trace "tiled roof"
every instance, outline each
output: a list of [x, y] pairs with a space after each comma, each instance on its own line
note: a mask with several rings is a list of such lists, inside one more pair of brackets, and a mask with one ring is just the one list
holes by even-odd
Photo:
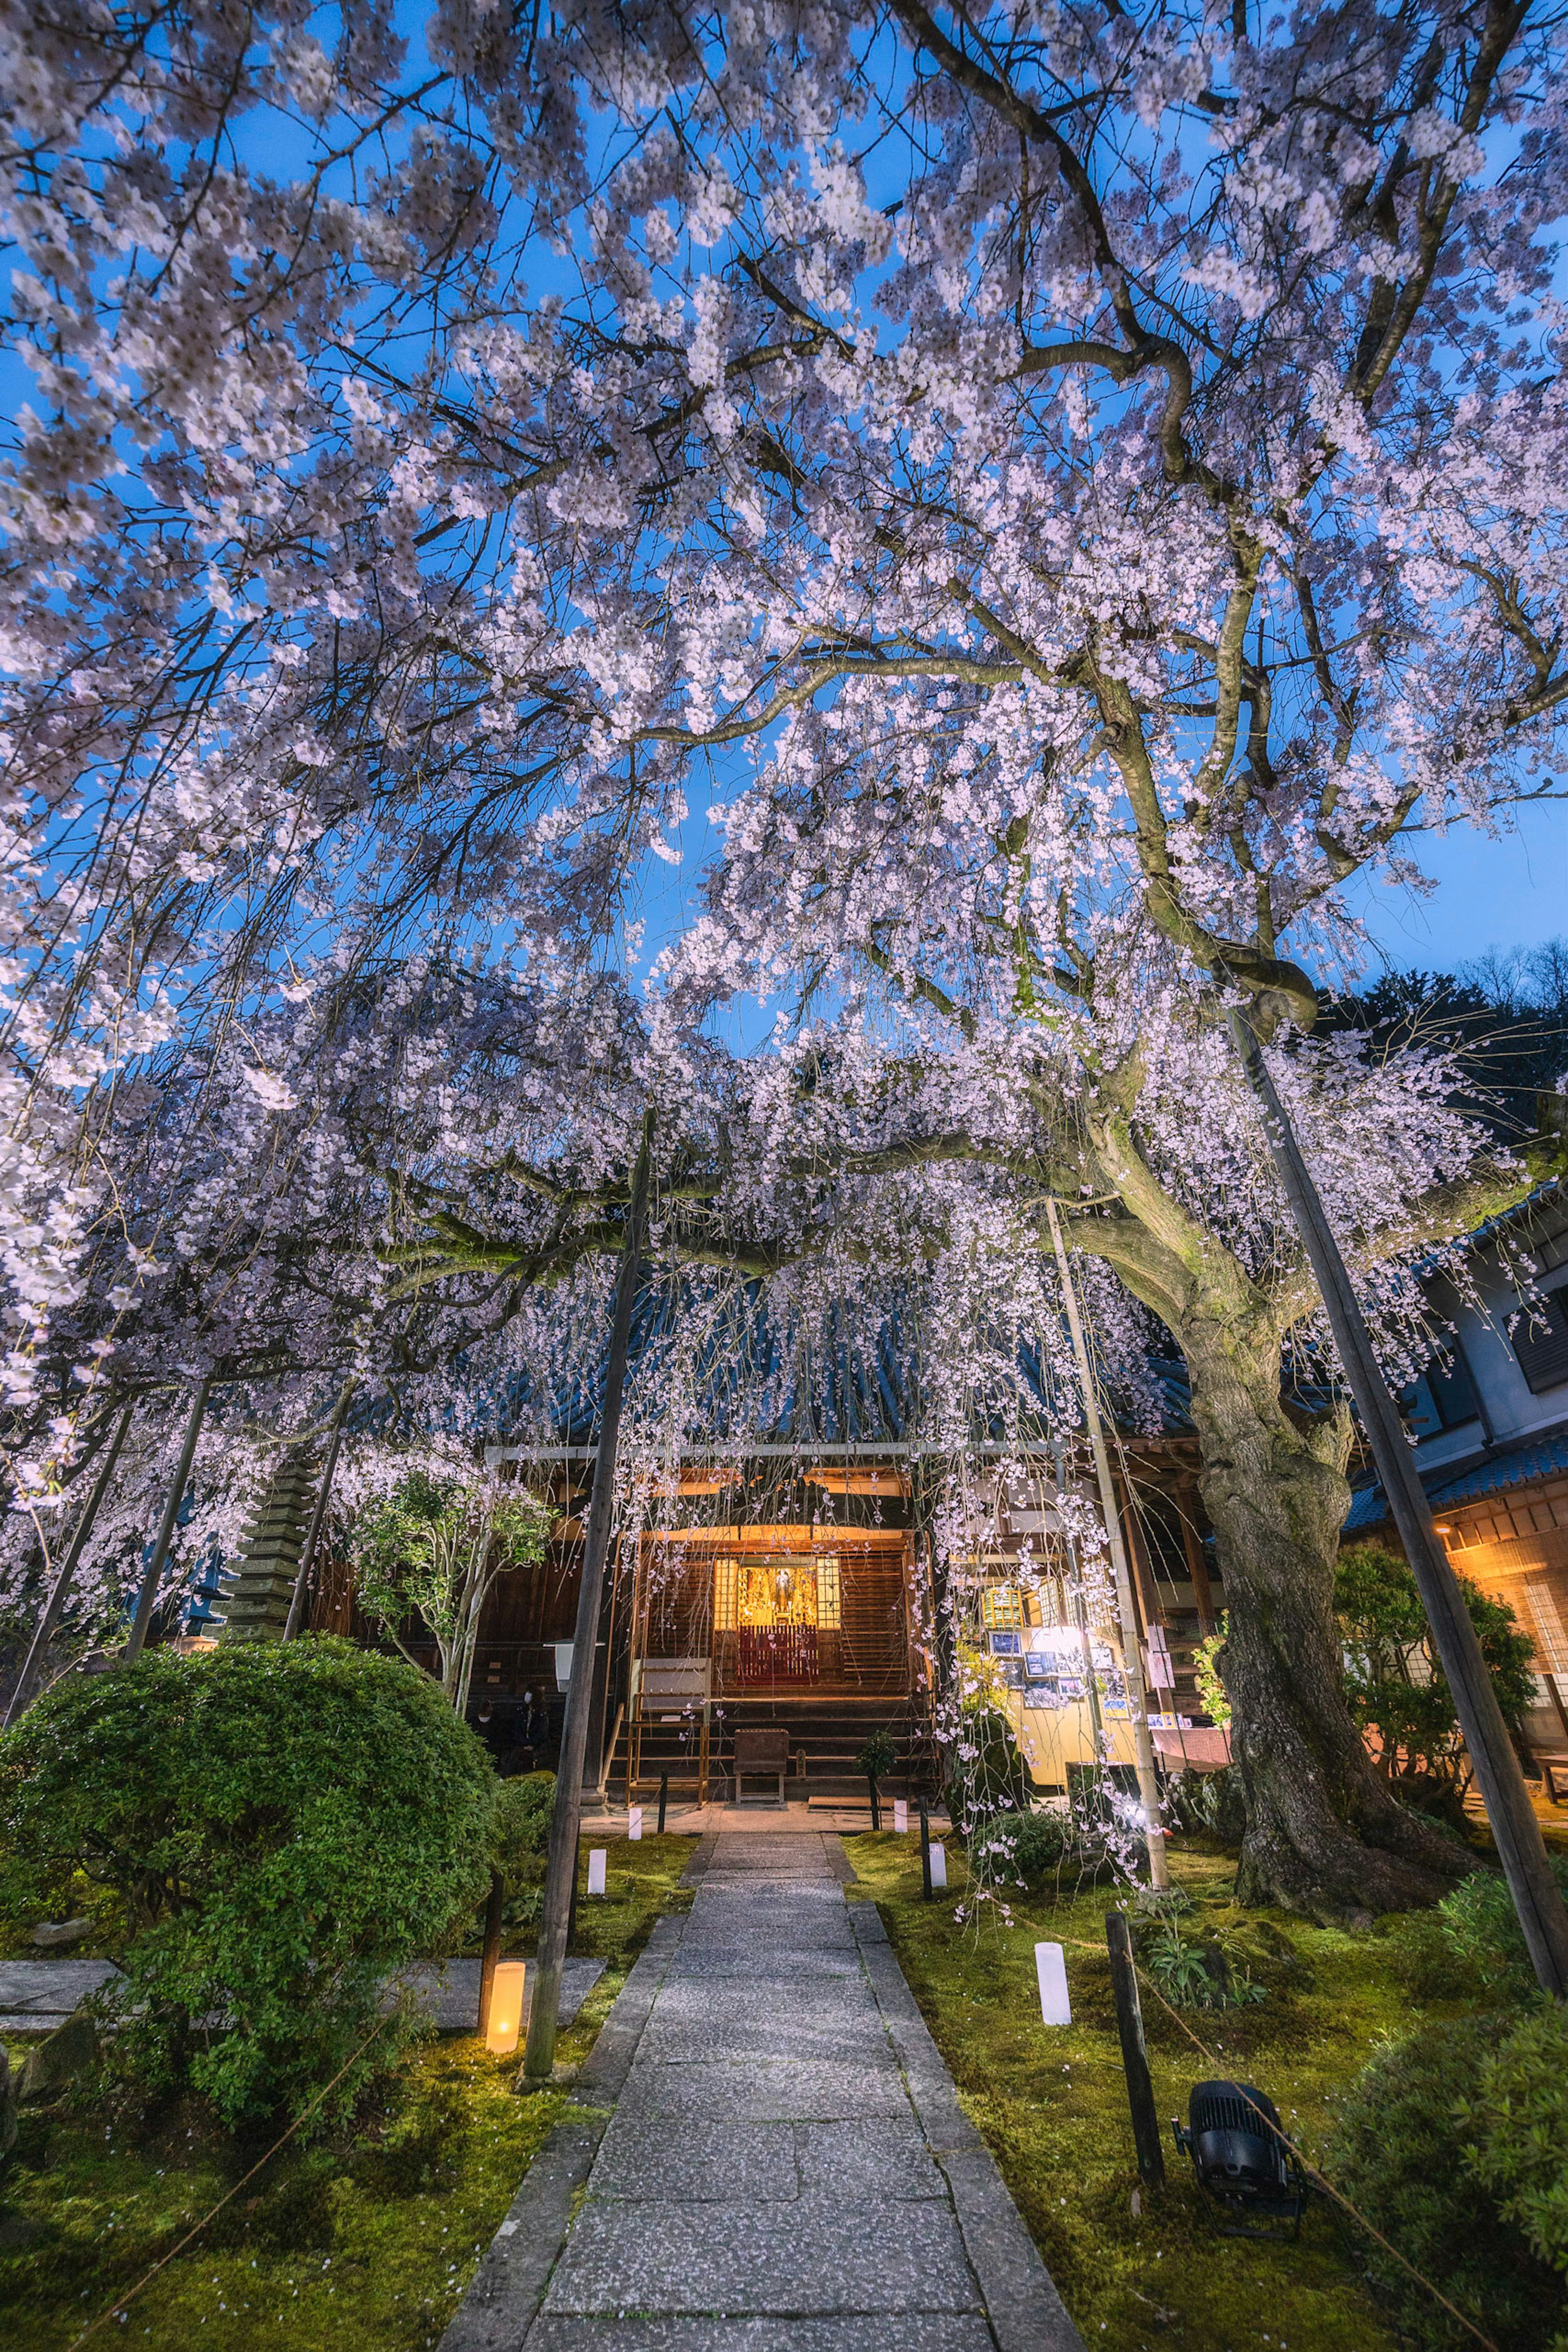
[[1449, 1507], [1568, 1468], [1568, 1429], [1540, 1437], [1493, 1457], [1449, 1481], [1429, 1486], [1428, 1492], [1435, 1506]]
[[[1439, 1465], [1421, 1480], [1434, 1508], [1448, 1508], [1568, 1468], [1568, 1429], [1521, 1442], [1453, 1476]], [[1381, 1483], [1375, 1482], [1354, 1494], [1343, 1532], [1352, 1534], [1383, 1524], [1389, 1515]]]

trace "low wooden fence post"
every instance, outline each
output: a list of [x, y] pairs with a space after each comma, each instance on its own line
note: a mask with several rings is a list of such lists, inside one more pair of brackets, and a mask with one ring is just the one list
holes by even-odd
[[1165, 2167], [1161, 2129], [1149, 2073], [1134, 1961], [1126, 1916], [1117, 1909], [1107, 1914], [1105, 1922], [1116, 2012], [1140, 2178], [1152, 2188], [1165, 2185]]

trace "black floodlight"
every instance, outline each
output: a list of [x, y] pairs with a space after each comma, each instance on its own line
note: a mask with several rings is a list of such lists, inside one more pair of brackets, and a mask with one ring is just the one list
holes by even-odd
[[1172, 2120], [1176, 2146], [1190, 2154], [1199, 2187], [1218, 2210], [1223, 2234], [1278, 2239], [1298, 2236], [1306, 2188], [1300, 2168], [1285, 2141], [1278, 2113], [1270, 2098], [1252, 2084], [1212, 2079], [1197, 2084], [1190, 2095], [1188, 2126]]

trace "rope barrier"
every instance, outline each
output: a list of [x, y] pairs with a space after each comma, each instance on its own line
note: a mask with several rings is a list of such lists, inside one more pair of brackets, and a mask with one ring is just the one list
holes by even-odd
[[383, 2016], [331, 2079], [247, 2172], [124, 2294], [117, 2297], [89, 2323], [73, 2341], [68, 2352], [76, 2352], [106, 2321], [120, 2315], [138, 2294], [205, 2229], [213, 2219], [244, 2189], [318, 2109], [391, 2020]]

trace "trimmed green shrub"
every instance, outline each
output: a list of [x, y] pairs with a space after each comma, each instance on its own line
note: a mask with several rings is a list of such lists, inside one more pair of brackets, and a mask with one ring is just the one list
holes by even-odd
[[1179, 1828], [1207, 1833], [1228, 1846], [1239, 1848], [1247, 1827], [1245, 1790], [1239, 1766], [1233, 1764], [1212, 1770], [1199, 1771], [1188, 1768], [1172, 1777], [1167, 1794], [1171, 1813]]
[[[1486, 2103], [1489, 2063], [1498, 2052], [1498, 2024], [1490, 2018], [1427, 2022], [1419, 2033], [1377, 2052], [1343, 2103], [1325, 2167], [1329, 2178], [1409, 2262], [1509, 2352], [1544, 2352], [1561, 2322], [1562, 2287], [1510, 2211], [1515, 2192], [1498, 2193], [1468, 2160], [1463, 2119]], [[1475, 2340], [1374, 2241], [1359, 2240], [1364, 2268], [1396, 2313], [1402, 2333], [1423, 2352], [1454, 2352]]]
[[[1385, 1931], [1394, 1943], [1396, 1967], [1410, 1990], [1422, 2000], [1465, 1998], [1511, 2009], [1533, 1999], [1538, 1987], [1507, 1883], [1496, 1870], [1476, 1870], [1446, 1895], [1433, 1911], [1405, 1915], [1388, 1923]], [[1559, 1887], [1568, 1898], [1568, 1859], [1557, 1856], [1551, 1864]]]
[[1033, 1811], [1007, 1815], [977, 1827], [967, 1843], [971, 1864], [978, 1875], [998, 1882], [1018, 1881], [1032, 1893], [1050, 1889], [1071, 1892], [1115, 1874], [1113, 1860], [1103, 1844], [1083, 1836], [1082, 1824], [1070, 1813]]
[[1548, 2002], [1528, 2013], [1482, 2066], [1477, 2096], [1460, 2103], [1458, 2118], [1473, 2137], [1463, 2152], [1470, 2173], [1496, 2196], [1503, 2217], [1520, 2226], [1539, 2259], [1568, 2273], [1568, 2014], [1559, 2003]]
[[556, 1788], [556, 1774], [543, 1769], [498, 1784], [491, 1835], [491, 1863], [512, 1887], [531, 1878], [547, 1854]]
[[0, 1744], [0, 1843], [8, 1853], [0, 1898], [13, 1916], [34, 1916], [75, 1868], [119, 1892], [131, 1929], [122, 1980], [109, 1996], [117, 2024], [106, 2061], [126, 2096], [144, 2105], [189, 2087], [204, 2095], [227, 2124], [300, 2106], [348, 2063], [339, 2107], [392, 2058], [408, 2026], [395, 2019], [350, 2063], [376, 2024], [388, 1973], [434, 1948], [474, 1910], [486, 1886], [496, 1780], [481, 1745], [418, 1670], [329, 1638], [237, 1645], [188, 1658], [160, 1650], [98, 1676], [66, 1679], [45, 1695]]

